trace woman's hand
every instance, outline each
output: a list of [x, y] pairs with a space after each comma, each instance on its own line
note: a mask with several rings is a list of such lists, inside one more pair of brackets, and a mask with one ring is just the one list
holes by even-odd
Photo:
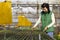
[[43, 31], [45, 32], [48, 28], [49, 27], [45, 27]]

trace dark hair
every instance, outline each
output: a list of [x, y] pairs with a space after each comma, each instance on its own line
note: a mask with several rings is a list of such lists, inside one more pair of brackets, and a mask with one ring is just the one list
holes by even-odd
[[46, 7], [48, 9], [48, 13], [50, 13], [49, 3], [48, 5], [48, 3], [44, 3], [41, 5], [41, 9], [42, 8]]

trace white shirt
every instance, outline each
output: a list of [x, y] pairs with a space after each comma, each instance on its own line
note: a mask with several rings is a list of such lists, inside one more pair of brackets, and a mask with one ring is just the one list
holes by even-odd
[[[53, 27], [51, 26], [55, 24], [55, 17], [53, 12], [51, 16], [52, 21], [49, 25], [45, 26], [49, 28], [49, 27]], [[40, 13], [38, 21], [36, 23], [33, 27], [36, 27], [40, 22], [41, 24], [41, 15]]]

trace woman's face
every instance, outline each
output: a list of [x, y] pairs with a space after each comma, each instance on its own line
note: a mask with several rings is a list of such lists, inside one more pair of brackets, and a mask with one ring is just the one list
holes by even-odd
[[45, 12], [48, 12], [48, 9], [45, 7], [41, 9]]

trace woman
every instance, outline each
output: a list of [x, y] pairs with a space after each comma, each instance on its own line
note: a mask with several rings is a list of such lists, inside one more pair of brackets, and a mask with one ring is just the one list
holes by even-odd
[[41, 30], [47, 33], [47, 35], [48, 35], [53, 38], [54, 26], [53, 26], [55, 22], [55, 20], [54, 13], [51, 12], [49, 6], [49, 4], [48, 3], [44, 3], [41, 5], [42, 11], [41, 13], [40, 13], [38, 21], [36, 23], [32, 28], [35, 28], [39, 23], [43, 23], [42, 24]]

